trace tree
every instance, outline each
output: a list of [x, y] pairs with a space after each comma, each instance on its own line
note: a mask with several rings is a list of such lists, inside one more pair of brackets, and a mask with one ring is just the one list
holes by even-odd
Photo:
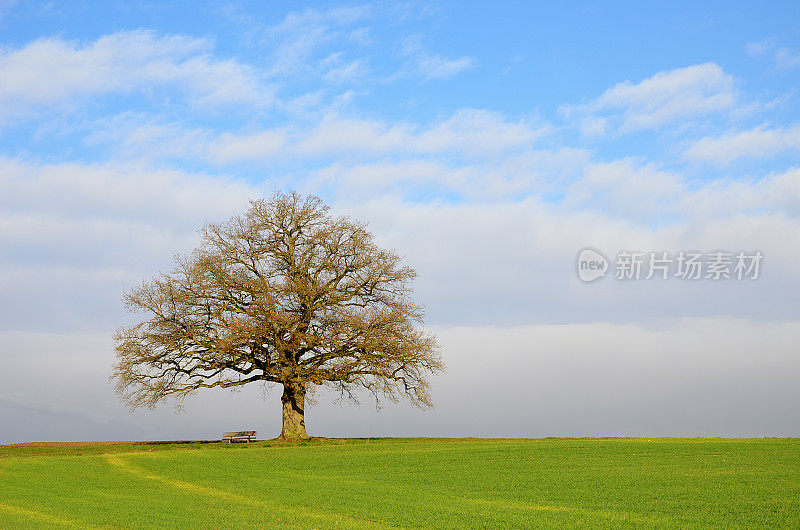
[[147, 318], [135, 325], [121, 328], [115, 334], [117, 361], [113, 370], [119, 396], [132, 407], [153, 407], [169, 398], [176, 398], [179, 408], [186, 397], [203, 388], [233, 388], [252, 383], [282, 384], [282, 439], [307, 439], [304, 415], [306, 400], [319, 384], [335, 388], [342, 398], [354, 399], [357, 388], [364, 387], [377, 398], [382, 395], [395, 402], [403, 395], [419, 406], [431, 406], [427, 374], [444, 370], [435, 337], [421, 329], [424, 308], [412, 300], [411, 282], [417, 274], [394, 252], [379, 248], [363, 224], [344, 217], [333, 217], [319, 198], [277, 193], [270, 198], [252, 201], [246, 213], [219, 224], [207, 224], [201, 231], [201, 244], [190, 256], [176, 256], [174, 271], [143, 283], [126, 294], [124, 299], [130, 311], [145, 313]]

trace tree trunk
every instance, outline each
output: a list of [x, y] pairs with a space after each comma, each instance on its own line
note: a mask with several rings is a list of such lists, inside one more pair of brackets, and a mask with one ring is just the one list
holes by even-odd
[[279, 439], [294, 441], [308, 439], [309, 437], [306, 431], [304, 417], [305, 386], [301, 383], [285, 383], [282, 398], [282, 431]]

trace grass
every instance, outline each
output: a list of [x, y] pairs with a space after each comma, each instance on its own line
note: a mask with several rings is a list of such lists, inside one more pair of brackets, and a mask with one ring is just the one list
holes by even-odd
[[298, 445], [261, 442], [248, 444], [86, 445], [42, 447], [0, 446], [0, 528], [51, 527], [261, 527], [322, 528], [449, 527], [453, 528], [562, 526], [643, 527], [800, 527], [800, 439], [508, 439], [364, 439], [358, 440], [318, 440]]

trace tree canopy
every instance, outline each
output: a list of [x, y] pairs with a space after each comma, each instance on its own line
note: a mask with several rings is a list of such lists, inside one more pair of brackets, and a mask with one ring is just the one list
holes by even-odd
[[307, 438], [303, 411], [307, 395], [320, 385], [333, 387], [341, 397], [354, 399], [359, 387], [394, 401], [405, 396], [418, 406], [431, 406], [427, 375], [444, 370], [435, 337], [422, 328], [424, 308], [413, 300], [411, 283], [417, 274], [392, 251], [379, 248], [364, 224], [348, 218], [332, 216], [320, 198], [278, 193], [269, 198], [251, 201], [248, 211], [223, 223], [208, 223], [201, 231], [201, 244], [191, 255], [175, 257], [175, 270], [145, 282], [124, 295], [128, 308], [146, 315], [138, 324], [120, 328], [115, 335], [117, 359], [113, 374], [121, 399], [133, 407], [152, 407], [172, 397], [178, 402], [202, 388], [230, 388], [256, 382], [282, 384], [283, 425], [281, 437], [288, 439]]

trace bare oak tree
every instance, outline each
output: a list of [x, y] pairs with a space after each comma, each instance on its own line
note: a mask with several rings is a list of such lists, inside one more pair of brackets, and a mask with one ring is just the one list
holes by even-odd
[[229, 388], [257, 382], [282, 384], [282, 439], [308, 438], [303, 415], [307, 396], [319, 385], [333, 386], [343, 397], [354, 398], [357, 386], [368, 389], [376, 398], [381, 394], [394, 401], [403, 395], [419, 406], [431, 406], [427, 374], [443, 370], [435, 338], [421, 329], [423, 308], [411, 299], [414, 269], [402, 265], [399, 255], [378, 247], [364, 225], [344, 217], [333, 217], [320, 199], [292, 194], [276, 194], [269, 199], [252, 201], [247, 213], [220, 224], [208, 224], [201, 230], [202, 244], [189, 256], [177, 257], [174, 271], [146, 282], [124, 296], [129, 310], [145, 312], [146, 319], [134, 326], [120, 328], [115, 335], [117, 358], [113, 377], [121, 398], [132, 407], [153, 407], [172, 396], [180, 405], [185, 397], [203, 388]]

